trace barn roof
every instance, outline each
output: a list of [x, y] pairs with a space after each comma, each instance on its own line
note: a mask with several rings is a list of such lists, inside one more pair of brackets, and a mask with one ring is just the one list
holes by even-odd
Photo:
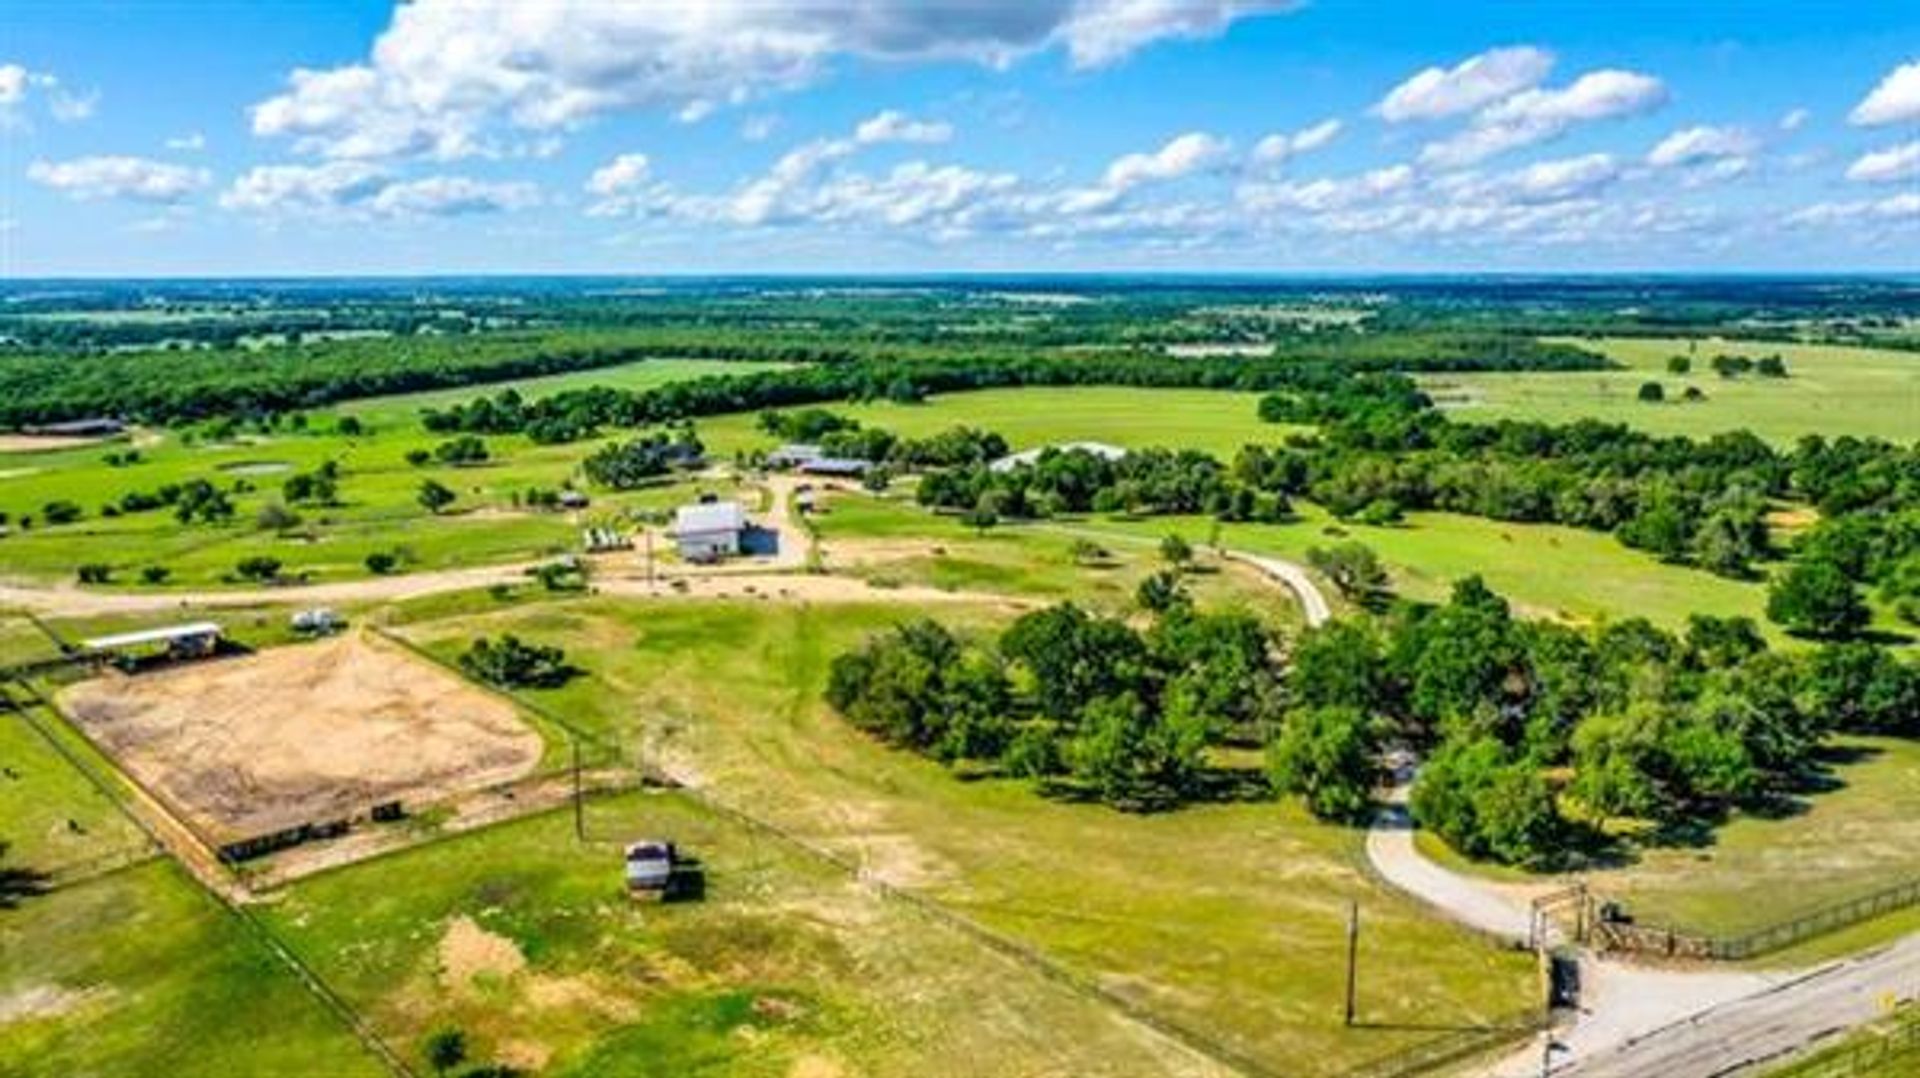
[[676, 535], [681, 535], [720, 532], [737, 532], [745, 529], [745, 517], [739, 502], [723, 501], [682, 506], [677, 509], [674, 531]]
[[89, 650], [102, 650], [210, 636], [218, 636], [221, 632], [221, 626], [215, 622], [205, 621], [128, 632], [84, 640], [82, 645]]

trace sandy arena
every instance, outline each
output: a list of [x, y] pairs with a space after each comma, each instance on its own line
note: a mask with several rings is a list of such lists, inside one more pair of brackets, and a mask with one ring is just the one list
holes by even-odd
[[73, 686], [59, 695], [60, 706], [139, 780], [159, 793], [217, 844], [363, 812], [375, 803], [396, 799], [415, 804], [525, 775], [536, 768], [543, 743], [507, 703], [387, 643], [352, 634], [336, 639], [130, 677], [112, 674]]

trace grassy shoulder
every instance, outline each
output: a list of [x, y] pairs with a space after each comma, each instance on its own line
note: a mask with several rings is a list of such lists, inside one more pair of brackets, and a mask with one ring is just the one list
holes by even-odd
[[[881, 878], [938, 899], [1156, 1011], [1259, 1058], [1306, 1073], [1333, 1073], [1449, 1029], [1504, 1017], [1538, 998], [1532, 964], [1433, 917], [1364, 873], [1360, 832], [1314, 822], [1295, 806], [1265, 800], [1211, 804], [1155, 815], [1128, 815], [1095, 805], [1047, 801], [1016, 780], [960, 777], [926, 760], [879, 746], [828, 711], [820, 698], [830, 658], [905, 614], [894, 606], [589, 601], [413, 627], [431, 647], [452, 650], [474, 635], [504, 631], [566, 648], [588, 673], [566, 687], [532, 694], [541, 704], [631, 744], [649, 760], [847, 857]], [[1359, 900], [1368, 926], [1360, 1002], [1366, 1029], [1343, 1028], [1340, 1009], [1346, 902]], [[985, 628], [1003, 614], [954, 608], [942, 620]]]
[[[1462, 419], [1524, 418], [1560, 423], [1587, 417], [1626, 423], [1655, 433], [1699, 437], [1746, 427], [1769, 441], [1786, 444], [1806, 434], [1876, 436], [1904, 443], [1915, 438], [1915, 416], [1920, 414], [1920, 356], [1910, 352], [1844, 346], [1702, 339], [1696, 347], [1681, 339], [1605, 338], [1576, 342], [1624, 365], [1618, 371], [1446, 374], [1420, 379], [1441, 404]], [[1788, 366], [1789, 378], [1721, 378], [1709, 367], [1712, 356], [1723, 353], [1753, 356], [1780, 354]], [[1666, 388], [1666, 403], [1648, 404], [1636, 399], [1641, 383], [1659, 380]], [[1692, 354], [1692, 372], [1677, 376], [1667, 371], [1668, 356]], [[1679, 399], [1687, 387], [1699, 387], [1706, 399], [1689, 402]]]

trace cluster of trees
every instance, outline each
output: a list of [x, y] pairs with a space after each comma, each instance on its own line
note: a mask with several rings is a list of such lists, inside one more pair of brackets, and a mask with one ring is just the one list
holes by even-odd
[[1750, 620], [1696, 616], [1678, 636], [1637, 618], [1588, 630], [1520, 620], [1476, 577], [1459, 582], [1448, 602], [1432, 609], [1402, 604], [1383, 617], [1340, 622], [1309, 631], [1295, 643], [1287, 682], [1289, 713], [1271, 752], [1276, 784], [1304, 795], [1316, 810], [1335, 817], [1364, 802], [1385, 747], [1402, 744], [1428, 753], [1412, 796], [1420, 821], [1469, 855], [1509, 862], [1544, 861], [1598, 838], [1598, 825], [1609, 818], [1631, 818], [1665, 829], [1714, 821], [1732, 807], [1766, 802], [1798, 791], [1818, 765], [1816, 747], [1833, 730], [1920, 736], [1920, 670], [1875, 644], [1835, 643], [1801, 655], [1770, 650]]
[[288, 477], [282, 484], [282, 494], [286, 501], [293, 504], [308, 503], [322, 505], [333, 505], [338, 503], [338, 484], [340, 472], [338, 462], [330, 459], [311, 472], [297, 473]]
[[491, 454], [485, 441], [473, 435], [464, 435], [439, 443], [432, 451], [432, 458], [439, 463], [458, 466], [483, 463], [490, 459]]
[[556, 646], [528, 643], [511, 634], [503, 634], [497, 641], [484, 637], [476, 638], [457, 660], [460, 668], [470, 676], [485, 683], [506, 688], [536, 687], [545, 688], [560, 686], [576, 674], [577, 670], [568, 663], [563, 649]]
[[771, 410], [760, 413], [759, 428], [789, 442], [817, 444], [826, 456], [858, 459], [906, 470], [985, 463], [1005, 455], [1010, 449], [1004, 438], [993, 432], [959, 425], [925, 438], [902, 438], [883, 428], [865, 427], [858, 421], [818, 406], [785, 411]]
[[670, 432], [654, 432], [642, 437], [606, 444], [584, 459], [582, 468], [588, 480], [600, 486], [618, 490], [633, 489], [669, 472], [674, 467], [700, 460], [705, 448], [691, 427], [682, 427]]
[[1742, 354], [1716, 354], [1709, 363], [1715, 373], [1723, 378], [1733, 378], [1753, 372], [1763, 377], [1782, 378], [1788, 377], [1788, 371], [1783, 359], [1778, 353], [1755, 358]]
[[1278, 710], [1280, 694], [1274, 639], [1258, 620], [1242, 613], [1200, 613], [1184, 600], [1167, 603], [1146, 630], [1066, 604], [1026, 614], [994, 640], [961, 638], [934, 621], [908, 622], [833, 661], [826, 700], [853, 723], [886, 742], [949, 762], [1037, 780], [1051, 792], [1088, 797], [1123, 808], [1161, 807], [1205, 796], [1208, 786], [1207, 749], [1226, 742], [1258, 743]]
[[[1756, 562], [1771, 555], [1766, 517], [1770, 499], [1807, 501], [1822, 512], [1824, 528], [1843, 515], [1881, 521], [1880, 532], [1898, 532], [1898, 553], [1855, 565], [1848, 578], [1864, 585], [1880, 584], [1913, 549], [1911, 508], [1920, 498], [1920, 450], [1871, 439], [1810, 437], [1783, 452], [1742, 430], [1702, 440], [1654, 436], [1620, 425], [1587, 420], [1561, 425], [1513, 421], [1490, 424], [1458, 423], [1398, 399], [1348, 399], [1332, 414], [1319, 413], [1323, 436], [1272, 449], [1249, 448], [1235, 472], [1265, 476], [1263, 485], [1289, 495], [1305, 495], [1347, 519], [1389, 519], [1408, 509], [1440, 509], [1503, 520], [1559, 523], [1612, 532], [1622, 541], [1669, 561], [1693, 564], [1725, 576], [1751, 576]], [[1280, 396], [1262, 414], [1292, 418], [1302, 411], [1296, 397]]]
[[915, 494], [923, 506], [1017, 518], [1045, 517], [1063, 513], [1108, 512], [1184, 514], [1210, 513], [1227, 520], [1284, 520], [1291, 514], [1291, 504], [1281, 492], [1257, 490], [1239, 479], [1216, 459], [1199, 451], [1148, 448], [1112, 458], [1082, 449], [1048, 449], [1032, 462], [998, 470], [979, 462], [932, 472], [923, 477]]

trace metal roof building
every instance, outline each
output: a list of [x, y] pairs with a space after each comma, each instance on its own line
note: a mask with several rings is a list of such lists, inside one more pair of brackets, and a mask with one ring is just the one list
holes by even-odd
[[741, 534], [747, 527], [744, 511], [738, 502], [722, 501], [682, 506], [678, 508], [672, 533], [682, 558], [692, 561], [710, 561], [739, 554]]
[[994, 460], [989, 466], [993, 472], [1008, 472], [1019, 466], [1034, 463], [1043, 455], [1049, 452], [1084, 452], [1112, 461], [1126, 456], [1128, 451], [1124, 448], [1104, 443], [1088, 441], [1076, 441], [1032, 448]]

